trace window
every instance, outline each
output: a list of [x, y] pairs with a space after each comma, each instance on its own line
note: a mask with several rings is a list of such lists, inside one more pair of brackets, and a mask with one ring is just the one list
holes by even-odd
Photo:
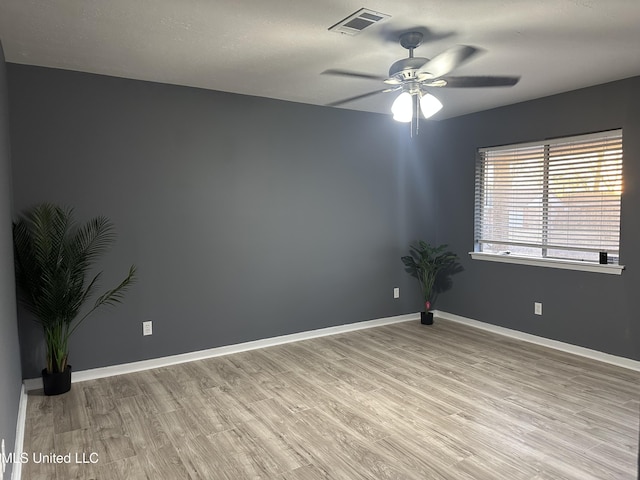
[[622, 129], [598, 133], [540, 142], [479, 149], [476, 163], [475, 236], [474, 252], [496, 255], [539, 259], [566, 265], [579, 262], [600, 264], [600, 252], [606, 252], [608, 264], [619, 264], [620, 210], [622, 186]]

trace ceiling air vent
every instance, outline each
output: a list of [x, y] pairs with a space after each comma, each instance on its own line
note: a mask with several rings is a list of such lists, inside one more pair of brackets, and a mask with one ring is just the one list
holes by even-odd
[[368, 9], [362, 8], [329, 28], [328, 30], [349, 35], [356, 35], [365, 29], [373, 25], [390, 17], [390, 15], [385, 14]]

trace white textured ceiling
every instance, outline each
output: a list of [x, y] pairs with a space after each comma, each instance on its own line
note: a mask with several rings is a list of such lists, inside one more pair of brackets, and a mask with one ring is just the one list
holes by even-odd
[[[401, 1], [357, 0], [0, 0], [0, 36], [8, 62], [51, 67], [197, 87], [321, 105], [385, 87], [374, 80], [334, 77], [320, 73], [331, 68], [386, 75], [391, 63], [406, 56], [407, 51], [389, 39], [397, 32], [420, 28], [432, 34], [416, 52], [416, 56], [431, 57], [454, 44], [469, 44], [485, 51], [454, 71], [454, 75], [521, 75], [521, 82], [513, 88], [439, 89], [434, 92], [446, 106], [435, 118], [446, 118], [628, 77], [640, 75], [640, 0], [405, 0]], [[362, 7], [389, 14], [391, 18], [352, 37], [331, 32], [327, 28]], [[387, 114], [395, 94], [380, 94], [341, 107]]]

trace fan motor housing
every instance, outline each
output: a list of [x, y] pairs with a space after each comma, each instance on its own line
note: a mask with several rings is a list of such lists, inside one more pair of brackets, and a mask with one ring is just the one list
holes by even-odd
[[393, 77], [398, 78], [404, 81], [413, 80], [417, 79], [417, 70], [424, 65], [429, 59], [421, 57], [413, 57], [399, 60], [392, 64], [389, 70], [389, 77]]

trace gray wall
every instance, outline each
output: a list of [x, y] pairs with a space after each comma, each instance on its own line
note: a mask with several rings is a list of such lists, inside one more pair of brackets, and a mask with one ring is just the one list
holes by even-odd
[[[454, 288], [440, 298], [438, 309], [494, 324], [633, 359], [640, 360], [640, 322], [638, 312], [638, 300], [640, 292], [640, 217], [637, 212], [640, 201], [640, 77], [580, 90], [441, 122], [436, 126], [439, 143], [425, 142], [424, 149], [434, 167], [433, 174], [439, 179], [437, 196], [437, 240], [450, 244], [461, 256], [465, 271], [454, 278]], [[475, 150], [479, 147], [513, 143], [613, 129], [623, 127], [624, 157], [624, 186], [621, 217], [621, 263], [627, 267], [621, 276], [479, 261], [470, 259], [466, 252], [473, 251], [474, 177]], [[543, 317], [533, 315], [533, 301], [543, 302]]]
[[[80, 218], [103, 213], [114, 221], [120, 239], [105, 261], [105, 286], [116, 283], [133, 261], [139, 268], [139, 281], [121, 305], [90, 318], [72, 339], [70, 363], [79, 370], [204, 349], [274, 336], [419, 311], [418, 287], [406, 274], [399, 259], [410, 240], [412, 225], [424, 215], [411, 199], [417, 194], [421, 165], [405, 125], [396, 125], [389, 117], [202, 90], [49, 69], [8, 64], [16, 212], [43, 200], [74, 206]], [[44, 354], [40, 332], [22, 318], [23, 377], [38, 377]], [[154, 335], [142, 338], [141, 321], [154, 320]], [[401, 299], [393, 300], [393, 287], [401, 287]]]
[[[99, 313], [78, 331], [71, 344], [71, 361], [77, 371], [421, 310], [416, 285], [404, 272], [398, 258], [415, 238], [448, 244], [461, 256], [465, 271], [453, 277], [453, 288], [438, 299], [437, 309], [633, 359], [640, 359], [640, 333], [633, 300], [640, 283], [637, 271], [640, 224], [633, 211], [638, 202], [640, 119], [640, 79], [636, 78], [445, 121], [424, 123], [418, 139], [410, 139], [405, 125], [396, 125], [389, 117], [174, 86], [9, 64], [15, 212], [44, 199], [74, 206], [81, 219], [101, 213], [115, 221], [120, 240], [105, 262], [105, 287], [116, 282], [135, 261], [141, 278], [120, 307]], [[621, 260], [628, 269], [618, 276], [473, 261], [466, 255], [473, 247], [474, 158], [478, 147], [596, 131], [624, 127], [625, 177], [622, 219]], [[36, 377], [43, 364], [41, 334], [24, 318], [21, 324], [23, 377]], [[154, 336], [141, 337], [141, 321], [154, 320]], [[544, 303], [544, 317], [533, 316], [533, 301]], [[401, 287], [401, 300], [391, 299], [394, 286]]]
[[[5, 439], [6, 453], [13, 451], [17, 421], [17, 415], [21, 384], [21, 369], [16, 314], [13, 259], [13, 249], [11, 227], [12, 214], [11, 209], [11, 183], [9, 127], [6, 74], [4, 56], [0, 42], [0, 366], [0, 435], [0, 439]], [[8, 465], [4, 478], [10, 478], [13, 465]]]

